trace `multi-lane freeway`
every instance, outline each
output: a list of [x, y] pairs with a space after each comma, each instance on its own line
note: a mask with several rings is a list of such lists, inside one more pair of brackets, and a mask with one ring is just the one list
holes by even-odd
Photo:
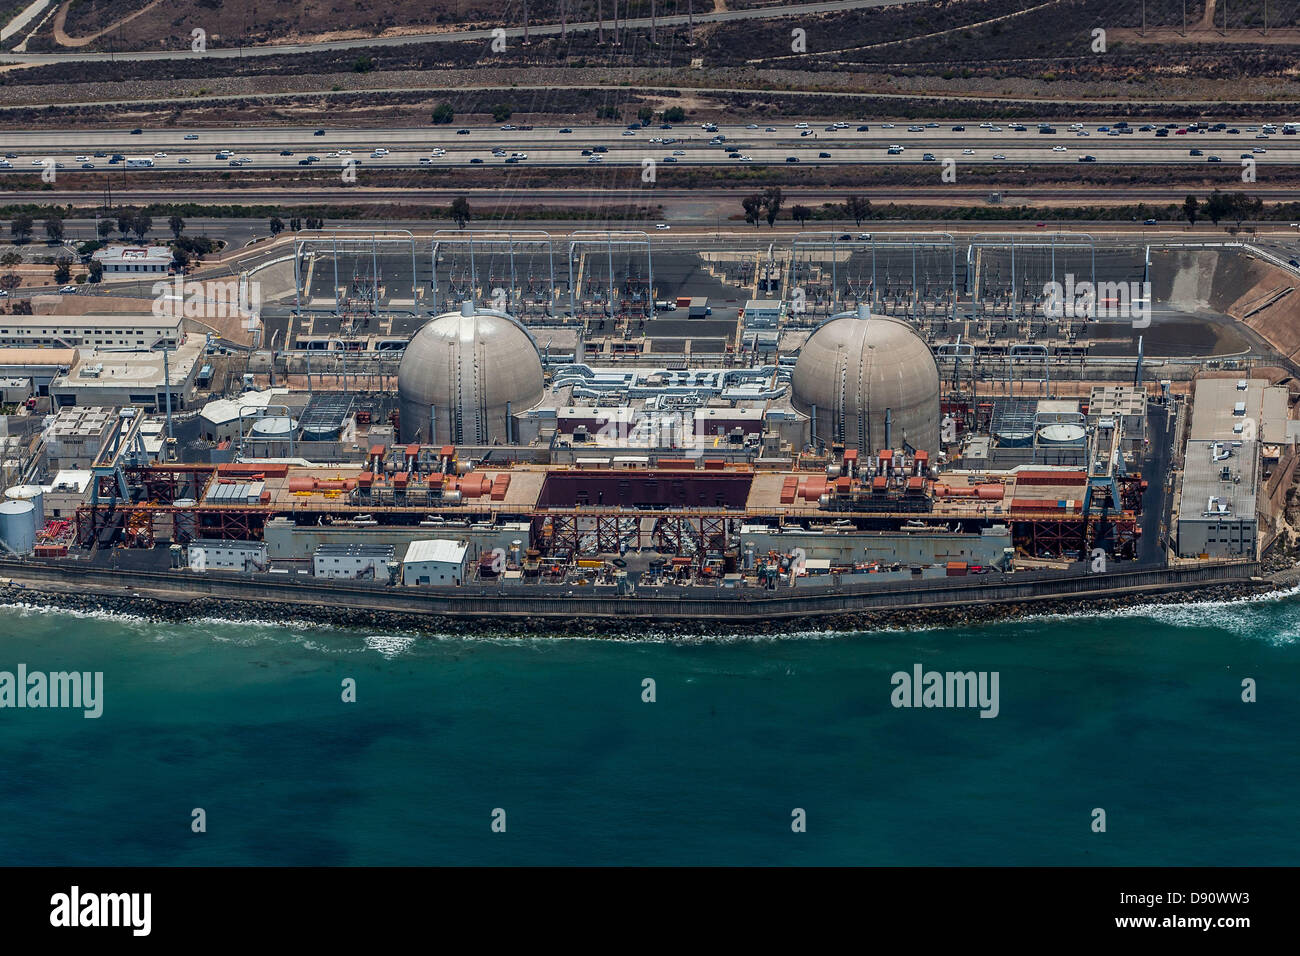
[[512, 126], [391, 129], [279, 128], [128, 130], [11, 131], [0, 137], [0, 173], [36, 172], [49, 163], [68, 172], [129, 168], [129, 159], [145, 160], [154, 170], [283, 169], [307, 167], [422, 168], [526, 164], [532, 166], [667, 165], [910, 165], [951, 161], [959, 165], [1024, 164], [1239, 164], [1244, 157], [1261, 164], [1300, 163], [1300, 136], [1256, 124], [1193, 131], [1171, 124], [1155, 124], [1124, 134], [1111, 133], [1106, 125], [1060, 126], [1045, 134], [1034, 123], [1019, 127], [954, 123], [864, 123], [835, 126], [785, 121], [769, 125], [747, 124], [704, 129], [699, 125], [665, 124], [639, 129], [610, 126], [518, 128]]

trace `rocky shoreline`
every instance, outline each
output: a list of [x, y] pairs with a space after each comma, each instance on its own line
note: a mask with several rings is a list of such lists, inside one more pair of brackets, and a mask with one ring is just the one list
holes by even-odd
[[965, 627], [1051, 614], [1090, 616], [1136, 606], [1239, 599], [1282, 589], [1271, 580], [1216, 585], [1172, 592], [1140, 593], [1119, 597], [1087, 598], [1061, 597], [1011, 603], [983, 604], [959, 608], [915, 608], [831, 614], [797, 620], [745, 620], [736, 622], [581, 618], [566, 619], [489, 617], [475, 619], [345, 607], [203, 597], [165, 599], [138, 594], [97, 594], [9, 584], [0, 587], [0, 603], [92, 613], [119, 614], [165, 622], [211, 619], [309, 624], [354, 631], [395, 631], [417, 636], [450, 635], [635, 639], [651, 634], [659, 638], [685, 637], [772, 636], [819, 631], [832, 632], [899, 631]]

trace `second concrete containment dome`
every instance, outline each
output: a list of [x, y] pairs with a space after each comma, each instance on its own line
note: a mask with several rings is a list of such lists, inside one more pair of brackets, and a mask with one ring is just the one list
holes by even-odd
[[421, 327], [408, 343], [398, 370], [401, 441], [408, 442], [463, 444], [507, 443], [516, 439], [510, 416], [533, 408], [543, 397], [544, 381], [540, 354], [524, 327], [503, 313], [476, 309], [467, 302], [460, 312], [440, 314]]
[[936, 362], [926, 342], [905, 322], [882, 316], [843, 315], [832, 319], [815, 330], [801, 350], [792, 377], [793, 404], [798, 411], [810, 417], [814, 444], [828, 445], [837, 440], [868, 455], [888, 447], [899, 449], [905, 445], [935, 454], [939, 451], [940, 425], [940, 382]]

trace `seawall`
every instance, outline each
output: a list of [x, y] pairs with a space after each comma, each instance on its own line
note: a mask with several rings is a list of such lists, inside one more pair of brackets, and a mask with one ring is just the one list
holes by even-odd
[[854, 582], [834, 587], [723, 591], [713, 588], [656, 588], [625, 596], [586, 587], [532, 585], [513, 588], [412, 589], [357, 582], [271, 581], [267, 577], [219, 573], [112, 571], [67, 565], [0, 561], [0, 575], [13, 582], [0, 587], [0, 602], [25, 603], [89, 611], [113, 611], [172, 621], [212, 616], [226, 619], [308, 621], [349, 629], [383, 628], [424, 633], [475, 633], [636, 636], [650, 629], [663, 634], [775, 634], [812, 629], [844, 631], [958, 626], [1049, 613], [1094, 613], [1136, 604], [1241, 597], [1277, 587], [1260, 577], [1257, 563], [1213, 564], [1188, 568], [1081, 574], [1054, 572], [954, 579], [917, 585], [883, 587]]

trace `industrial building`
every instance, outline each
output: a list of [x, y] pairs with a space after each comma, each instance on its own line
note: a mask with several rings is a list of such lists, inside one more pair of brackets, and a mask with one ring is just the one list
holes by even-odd
[[144, 348], [177, 347], [184, 337], [182, 316], [161, 316], [151, 313], [123, 313], [100, 314], [0, 316], [0, 348]]
[[402, 561], [402, 584], [408, 586], [431, 585], [460, 585], [465, 580], [467, 547], [465, 543], [447, 539], [422, 539], [411, 542]]
[[194, 399], [196, 377], [204, 350], [204, 340], [192, 337], [172, 350], [155, 350], [144, 348], [133, 351], [116, 351], [101, 349], [82, 350], [79, 364], [73, 369], [58, 375], [50, 383], [48, 391], [58, 406], [108, 405], [121, 407], [136, 406], [152, 411], [163, 410], [167, 407], [169, 391], [171, 408], [175, 410], [187, 408]]
[[377, 580], [387, 580], [394, 563], [395, 548], [391, 545], [343, 544], [327, 544], [318, 546], [313, 554], [313, 572], [316, 577], [354, 580], [366, 578]]
[[200, 539], [189, 542], [187, 549], [188, 568], [196, 571], [219, 570], [234, 570], [242, 572], [267, 569], [266, 546], [264, 542], [229, 540], [217, 540]]

